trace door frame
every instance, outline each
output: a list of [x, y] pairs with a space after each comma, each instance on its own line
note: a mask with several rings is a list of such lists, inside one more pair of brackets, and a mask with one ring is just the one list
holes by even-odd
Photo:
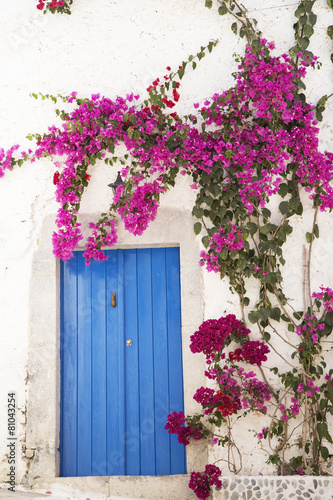
[[[29, 332], [27, 402], [26, 449], [31, 451], [28, 465], [27, 480], [31, 483], [36, 476], [55, 479], [59, 476], [60, 386], [60, 263], [54, 258], [51, 245], [51, 237], [54, 230], [54, 214], [45, 219], [37, 249], [34, 254], [30, 292], [30, 319]], [[204, 384], [204, 359], [191, 353], [189, 348], [190, 336], [204, 320], [204, 289], [202, 269], [198, 264], [200, 251], [200, 241], [193, 234], [193, 218], [189, 209], [167, 208], [160, 207], [157, 218], [141, 237], [131, 235], [120, 227], [118, 243], [114, 248], [137, 248], [179, 246], [180, 252], [181, 304], [182, 330], [182, 345], [185, 413], [189, 414], [197, 411], [197, 403], [192, 399], [197, 387]], [[199, 442], [187, 447], [187, 471], [200, 468], [207, 458], [206, 447]], [[97, 219], [97, 214], [84, 214], [81, 219], [83, 236], [88, 237], [89, 221]]]

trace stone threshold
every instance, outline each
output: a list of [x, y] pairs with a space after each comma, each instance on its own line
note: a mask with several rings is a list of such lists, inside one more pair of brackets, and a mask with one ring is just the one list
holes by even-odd
[[[33, 490], [24, 490], [18, 486], [15, 493], [10, 495], [4, 484], [0, 486], [0, 498], [18, 498], [27, 499], [50, 498], [54, 500], [181, 500], [195, 500], [196, 496], [188, 487], [189, 475], [176, 475], [172, 476], [117, 476], [95, 477], [49, 478], [35, 478], [33, 486]], [[217, 500], [333, 500], [333, 476], [223, 476], [223, 489], [218, 491], [214, 489], [211, 499]]]
[[47, 496], [55, 500], [85, 500], [88, 498], [91, 500], [190, 500], [197, 498], [188, 487], [190, 475], [173, 475], [171, 476], [118, 476], [50, 478], [36, 478], [33, 483], [33, 489], [42, 492], [50, 491], [53, 493]]

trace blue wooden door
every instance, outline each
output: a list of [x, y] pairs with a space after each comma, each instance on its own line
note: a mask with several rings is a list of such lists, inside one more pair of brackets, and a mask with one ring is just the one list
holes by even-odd
[[149, 475], [165, 475], [186, 473], [185, 448], [178, 443], [175, 435], [169, 435], [164, 428], [168, 412], [183, 410], [183, 385], [182, 364], [179, 248], [108, 250], [109, 261], [103, 262], [93, 262], [86, 268], [81, 252], [76, 252], [74, 257], [61, 265], [61, 420], [60, 443], [60, 476]]

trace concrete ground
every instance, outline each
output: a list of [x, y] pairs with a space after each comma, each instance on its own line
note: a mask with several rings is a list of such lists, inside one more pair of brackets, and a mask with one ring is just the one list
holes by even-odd
[[[78, 490], [74, 490], [65, 486], [54, 484], [52, 486], [52, 491], [46, 489], [44, 493], [28, 490], [24, 490], [20, 487], [16, 488], [14, 492], [9, 491], [5, 483], [0, 483], [0, 500], [40, 500], [43, 498], [53, 500], [150, 500], [142, 497], [137, 498], [108, 495], [100, 495], [90, 491], [89, 495]], [[50, 492], [47, 495], [46, 491]]]
[[47, 497], [53, 497], [50, 495], [40, 494], [35, 492], [31, 492], [19, 490], [16, 489], [15, 492], [11, 492], [6, 488], [0, 488], [0, 499], [7, 500], [23, 500], [27, 499], [36, 500], [43, 498], [45, 499]]

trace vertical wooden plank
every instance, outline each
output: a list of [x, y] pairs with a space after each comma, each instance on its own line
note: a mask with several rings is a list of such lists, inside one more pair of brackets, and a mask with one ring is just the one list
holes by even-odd
[[153, 318], [154, 340], [154, 368], [155, 390], [155, 429], [156, 451], [156, 474], [161, 474], [166, 475], [170, 474], [170, 451], [169, 436], [164, 427], [167, 415], [169, 411], [169, 388], [168, 373], [169, 369], [168, 350], [168, 339], [167, 335], [168, 329], [167, 321], [166, 284], [166, 256], [164, 248], [156, 248], [152, 250], [152, 273], [153, 295]]
[[106, 434], [107, 430], [106, 425], [106, 389], [107, 385], [106, 374], [107, 365], [106, 356], [106, 310], [107, 306], [106, 293], [106, 263], [104, 262], [92, 262], [92, 341], [91, 345], [92, 355], [92, 469], [91, 471], [93, 476], [103, 476], [107, 475], [106, 452]]
[[92, 373], [91, 364], [91, 332], [92, 328], [91, 315], [91, 305], [92, 295], [91, 291], [92, 271], [92, 266], [86, 266], [83, 258], [79, 255], [78, 266], [78, 311], [77, 315], [78, 319], [78, 418], [77, 422], [78, 435], [77, 458], [77, 476], [87, 476], [91, 475], [91, 428], [92, 424], [91, 413], [91, 402], [92, 398], [91, 383], [91, 377]]
[[77, 255], [74, 253], [74, 257], [69, 261], [61, 263], [61, 340], [60, 344], [61, 372], [61, 423], [60, 446], [60, 476], [64, 477], [77, 476], [77, 463], [76, 459], [77, 455]]
[[[125, 475], [125, 406], [124, 381], [125, 377], [124, 366], [124, 287], [123, 283], [124, 265], [124, 253], [121, 249], [117, 251], [113, 250], [107, 252], [109, 259], [106, 266], [107, 270], [107, 302], [106, 306], [107, 328], [107, 346], [106, 350], [107, 362], [107, 370], [106, 374], [107, 380], [107, 401], [106, 405], [107, 413], [107, 431], [106, 435], [107, 457], [107, 475]], [[116, 292], [116, 308], [111, 307], [111, 294]]]
[[[169, 375], [170, 411], [184, 411], [183, 377], [182, 354], [181, 327], [181, 318], [180, 267], [179, 248], [166, 248], [166, 283], [168, 330]], [[186, 460], [185, 447], [177, 442], [177, 435], [170, 435], [171, 465], [170, 474], [179, 474], [186, 473]]]
[[138, 305], [138, 338], [139, 360], [139, 402], [140, 424], [140, 475], [156, 475], [155, 434], [154, 407], [155, 407], [154, 394], [154, 364], [153, 353], [154, 355], [152, 312], [153, 308], [152, 303], [152, 283], [151, 260], [151, 249], [137, 249]]
[[[137, 253], [135, 249], [130, 249], [125, 251], [124, 270], [125, 302], [125, 369], [126, 373], [125, 382], [126, 406], [125, 424], [126, 428], [125, 433], [126, 475], [140, 475], [140, 431], [139, 429], [140, 417], [138, 382], [139, 375], [138, 368], [139, 363], [138, 354], [138, 322], [137, 299]], [[131, 345], [127, 346], [127, 341], [131, 341]]]

